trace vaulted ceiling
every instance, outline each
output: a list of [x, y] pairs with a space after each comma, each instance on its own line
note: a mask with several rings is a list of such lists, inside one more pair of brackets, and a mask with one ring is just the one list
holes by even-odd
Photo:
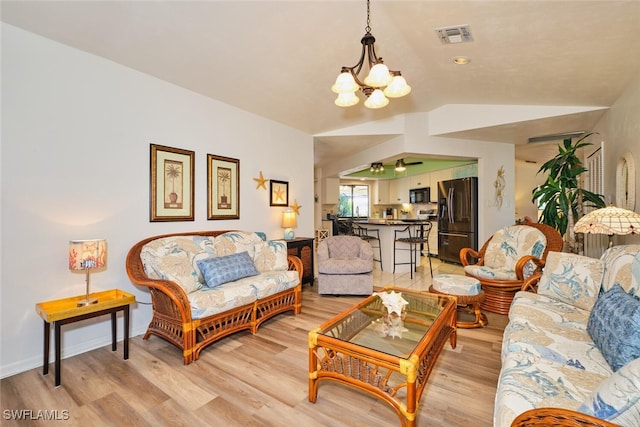
[[[342, 65], [355, 65], [360, 55], [360, 38], [364, 35], [366, 22], [366, 1], [1, 1], [1, 21], [113, 61], [237, 107], [315, 135], [357, 124], [412, 112], [428, 112], [448, 104], [573, 106], [610, 107], [640, 69], [640, 1], [371, 1], [371, 33], [377, 38], [376, 51], [392, 69], [400, 69], [412, 87], [411, 95], [393, 101], [384, 109], [372, 111], [359, 104], [346, 110], [335, 106], [330, 88]], [[599, 110], [551, 118], [530, 120], [462, 132], [451, 136], [515, 143], [517, 156], [540, 159], [540, 146], [531, 149], [525, 145], [529, 137], [591, 128], [605, 110]], [[384, 137], [361, 138], [316, 137], [316, 163], [384, 141]], [[440, 27], [468, 24], [474, 41], [469, 43], [442, 44], [434, 31]], [[452, 63], [453, 56], [468, 56], [472, 62], [463, 66]]]

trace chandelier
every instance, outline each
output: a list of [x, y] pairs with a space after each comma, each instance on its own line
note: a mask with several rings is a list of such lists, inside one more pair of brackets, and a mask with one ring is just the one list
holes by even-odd
[[[407, 83], [400, 71], [392, 71], [384, 64], [382, 58], [376, 56], [374, 47], [375, 39], [371, 33], [370, 22], [370, 2], [367, 0], [367, 24], [365, 28], [366, 33], [361, 40], [362, 50], [360, 58], [357, 64], [351, 67], [343, 66], [340, 73], [332, 87], [332, 91], [338, 94], [335, 104], [341, 107], [349, 107], [357, 104], [359, 99], [354, 92], [361, 90], [366, 95], [367, 99], [364, 104], [367, 108], [376, 109], [385, 107], [389, 102], [388, 98], [397, 98], [407, 95], [412, 89]], [[365, 57], [369, 68], [369, 73], [362, 81], [358, 76], [365, 62]]]
[[380, 162], [373, 162], [375, 163], [371, 163], [370, 170], [371, 173], [376, 174], [384, 173], [384, 165]]

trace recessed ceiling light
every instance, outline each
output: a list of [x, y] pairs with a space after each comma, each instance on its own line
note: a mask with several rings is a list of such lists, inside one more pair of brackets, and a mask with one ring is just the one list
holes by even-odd
[[457, 56], [453, 58], [453, 62], [456, 64], [461, 65], [465, 65], [469, 63], [471, 61], [469, 57], [463, 56]]

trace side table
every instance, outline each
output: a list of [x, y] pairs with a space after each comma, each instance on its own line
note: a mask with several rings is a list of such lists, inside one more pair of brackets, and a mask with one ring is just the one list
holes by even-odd
[[117, 350], [117, 328], [116, 315], [118, 311], [123, 311], [124, 317], [124, 359], [128, 360], [129, 321], [130, 305], [135, 303], [135, 296], [121, 290], [115, 289], [90, 294], [90, 297], [99, 299], [97, 303], [81, 307], [77, 307], [77, 302], [86, 299], [84, 295], [63, 299], [37, 303], [36, 312], [44, 321], [44, 346], [43, 375], [48, 375], [49, 366], [50, 323], [54, 324], [55, 348], [55, 386], [59, 386], [61, 382], [61, 325], [107, 314], [111, 314], [112, 328], [112, 351]]
[[303, 266], [303, 272], [302, 283], [308, 282], [311, 286], [313, 283], [315, 274], [314, 269], [314, 238], [298, 237], [291, 240], [286, 240], [287, 247], [289, 255], [293, 255], [298, 257], [302, 260]]

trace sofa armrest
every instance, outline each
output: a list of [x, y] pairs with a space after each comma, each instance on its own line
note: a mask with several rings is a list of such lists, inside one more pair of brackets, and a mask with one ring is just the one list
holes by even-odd
[[617, 425], [601, 419], [588, 415], [576, 411], [558, 408], [537, 408], [526, 411], [515, 418], [510, 427], [551, 426], [566, 426], [611, 427], [616, 427]]
[[158, 313], [178, 321], [183, 324], [190, 323], [192, 320], [190, 303], [186, 294], [182, 287], [173, 281], [158, 279], [152, 279], [147, 276], [141, 260], [140, 255], [142, 248], [147, 241], [142, 241], [132, 247], [129, 252], [126, 259], [126, 272], [133, 284], [140, 286], [148, 287], [151, 292], [153, 310]]
[[303, 265], [302, 260], [298, 257], [293, 255], [289, 255], [287, 256], [288, 262], [288, 270], [292, 271], [293, 270], [297, 271], [298, 275], [299, 283], [303, 282], [302, 281], [303, 271]]

